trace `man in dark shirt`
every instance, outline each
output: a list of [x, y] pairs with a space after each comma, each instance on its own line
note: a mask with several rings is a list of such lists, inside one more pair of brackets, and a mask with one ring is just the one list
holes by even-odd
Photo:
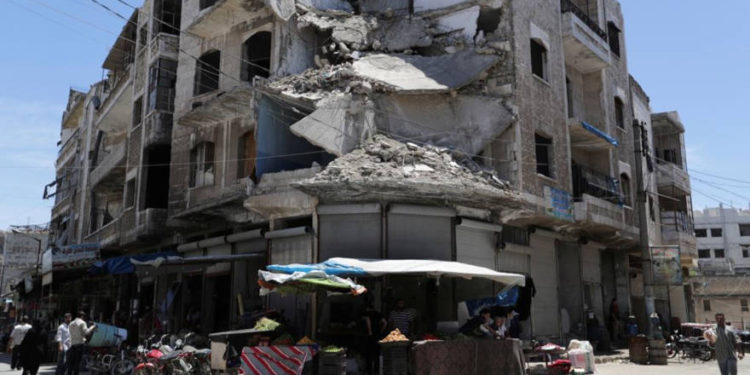
[[415, 317], [415, 313], [410, 309], [405, 309], [405, 301], [402, 299], [398, 299], [396, 303], [396, 307], [390, 314], [388, 320], [388, 324], [391, 328], [395, 329], [399, 329], [400, 332], [405, 335], [408, 336], [413, 333], [412, 330], [412, 326], [414, 322]]

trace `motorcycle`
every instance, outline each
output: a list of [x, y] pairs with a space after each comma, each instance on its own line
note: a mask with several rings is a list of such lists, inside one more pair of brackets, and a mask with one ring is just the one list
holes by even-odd
[[693, 337], [682, 339], [679, 342], [682, 347], [681, 351], [682, 353], [681, 359], [691, 359], [695, 360], [698, 359], [704, 362], [711, 360], [713, 356], [713, 352], [709, 345], [707, 340], [703, 338]]
[[110, 347], [97, 347], [89, 348], [89, 352], [84, 356], [83, 361], [84, 368], [86, 368], [94, 375], [99, 374], [122, 375], [129, 375], [135, 367], [135, 363], [131, 357], [126, 346], [122, 346], [116, 350]]
[[666, 345], [667, 357], [671, 359], [675, 358], [678, 354], [684, 350], [681, 340], [684, 340], [684, 337], [675, 330], [673, 334], [669, 336], [669, 339]]

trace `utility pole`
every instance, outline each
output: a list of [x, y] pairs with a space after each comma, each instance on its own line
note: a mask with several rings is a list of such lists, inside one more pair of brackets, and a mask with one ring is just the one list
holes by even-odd
[[653, 279], [651, 256], [648, 225], [648, 202], [644, 179], [643, 157], [647, 154], [643, 147], [648, 142], [644, 142], [644, 123], [637, 120], [633, 120], [633, 126], [635, 157], [637, 189], [637, 202], [639, 221], [639, 245], [641, 249], [644, 294], [646, 318], [648, 323], [648, 336], [652, 338], [654, 333], [650, 322], [650, 316], [655, 310]]

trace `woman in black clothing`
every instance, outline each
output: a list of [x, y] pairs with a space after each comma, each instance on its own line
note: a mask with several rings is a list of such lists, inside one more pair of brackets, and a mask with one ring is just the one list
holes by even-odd
[[47, 338], [47, 334], [44, 329], [43, 323], [37, 320], [33, 322], [32, 327], [27, 333], [21, 345], [21, 362], [23, 366], [23, 375], [37, 375], [44, 352], [44, 348]]

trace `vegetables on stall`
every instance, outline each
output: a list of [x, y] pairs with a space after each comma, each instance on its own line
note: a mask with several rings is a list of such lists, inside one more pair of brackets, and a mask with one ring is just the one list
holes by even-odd
[[320, 351], [324, 353], [329, 353], [333, 354], [337, 353], [341, 353], [345, 351], [345, 349], [343, 348], [331, 345], [325, 347]]
[[399, 342], [409, 341], [409, 339], [403, 334], [401, 332], [398, 328], [396, 328], [387, 335], [387, 336], [378, 342], [382, 343]]
[[317, 343], [309, 338], [310, 337], [305, 336], [298, 341], [297, 341], [296, 345], [314, 345]]
[[264, 317], [259, 320], [258, 320], [253, 329], [257, 331], [272, 331], [279, 327], [280, 325], [281, 324], [271, 319], [269, 319]]

